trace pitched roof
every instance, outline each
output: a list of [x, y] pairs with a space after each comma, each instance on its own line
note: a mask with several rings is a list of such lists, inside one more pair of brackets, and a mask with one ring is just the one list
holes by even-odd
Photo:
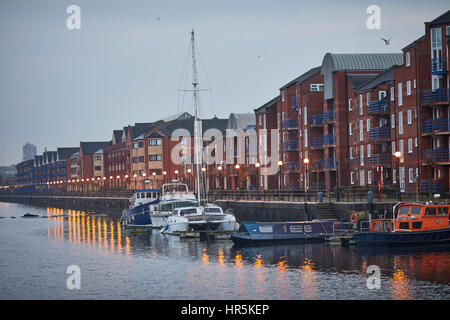
[[111, 141], [102, 141], [100, 142], [80, 142], [80, 150], [84, 155], [89, 154], [93, 154], [100, 149], [101, 149], [105, 146], [111, 144]]
[[286, 84], [280, 88], [280, 90], [291, 86], [295, 84], [300, 84], [310, 78], [321, 71], [321, 66], [310, 69], [309, 71], [308, 71], [304, 73], [295, 79]]
[[[184, 120], [180, 120], [168, 122], [161, 125], [153, 129], [169, 137], [176, 129], [186, 129], [193, 137], [194, 133], [194, 119], [186, 119]], [[202, 133], [209, 129], [217, 129], [222, 132], [227, 128], [228, 119], [211, 118], [213, 119], [201, 119], [202, 123]], [[150, 133], [153, 134], [154, 132]]]
[[265, 110], [266, 108], [271, 106], [280, 101], [280, 97], [278, 94], [278, 96], [265, 103], [265, 104], [255, 109], [254, 108], [255, 113], [265, 112]]
[[422, 36], [411, 43], [402, 49], [403, 50], [412, 49], [410, 48], [415, 48], [418, 46], [416, 45], [419, 41], [420, 42], [426, 39], [426, 36], [424, 35]]
[[59, 147], [61, 148], [57, 148], [58, 155], [58, 159], [61, 160], [65, 160], [69, 158], [74, 154], [79, 151], [79, 147]]
[[124, 130], [113, 130], [113, 136], [116, 142], [118, 142], [122, 141], [123, 131]]
[[425, 23], [431, 27], [448, 24], [450, 23], [450, 10], [448, 10], [448, 11], [444, 13], [430, 22]]
[[360, 92], [372, 89], [383, 83], [388, 82], [388, 83], [393, 81], [394, 79], [393, 69], [392, 67], [390, 68], [364, 83], [357, 88], [357, 92]]
[[376, 77], [378, 75], [376, 74], [350, 74], [349, 73], [348, 78], [354, 90], [358, 89], [360, 86]]
[[162, 123], [159, 120], [158, 122], [148, 123], [144, 124], [144, 123], [134, 126], [130, 126], [129, 129], [130, 129], [131, 141], [136, 140], [143, 139], [143, 136], [150, 131]]

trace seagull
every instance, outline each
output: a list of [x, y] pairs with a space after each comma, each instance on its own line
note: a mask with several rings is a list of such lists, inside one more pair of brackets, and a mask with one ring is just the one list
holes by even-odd
[[385, 45], [389, 45], [391, 40], [389, 37], [389, 40], [383, 39], [385, 38], [379, 38], [385, 42]]

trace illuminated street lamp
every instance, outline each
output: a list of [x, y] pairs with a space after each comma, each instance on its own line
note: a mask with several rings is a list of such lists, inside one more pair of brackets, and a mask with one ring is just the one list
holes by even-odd
[[399, 167], [400, 159], [402, 155], [400, 151], [396, 151], [394, 154], [394, 156], [397, 160], [397, 170], [396, 174], [397, 184], [397, 197], [398, 201], [401, 201], [400, 183], [399, 174]]
[[307, 196], [309, 186], [308, 171], [309, 158], [304, 158], [303, 162], [305, 165], [305, 194], [307, 200], [308, 198], [308, 194]]
[[278, 163], [277, 163], [279, 167], [279, 193], [281, 196], [282, 182], [282, 170], [283, 162], [282, 160], [278, 160]]
[[256, 175], [256, 185], [258, 186], [258, 190], [259, 190], [261, 186], [260, 185], [259, 168], [260, 170], [261, 165], [258, 161], [257, 163], [256, 161], [255, 166], [257, 172]]
[[221, 173], [223, 169], [223, 168], [220, 164], [217, 168], [217, 169], [219, 173], [219, 188], [222, 189], [222, 180]]

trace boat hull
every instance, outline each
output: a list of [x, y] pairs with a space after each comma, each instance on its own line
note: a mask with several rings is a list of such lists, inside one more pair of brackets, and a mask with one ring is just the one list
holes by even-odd
[[450, 242], [450, 228], [444, 228], [446, 229], [427, 230], [423, 231], [399, 232], [359, 232], [354, 234], [353, 238], [356, 245], [367, 246], [395, 246], [433, 244]]
[[122, 217], [123, 225], [128, 228], [148, 228], [152, 227], [152, 221], [150, 215], [150, 206], [156, 202], [152, 201], [126, 210], [123, 211]]
[[259, 222], [242, 222], [242, 223], [238, 232], [231, 235], [231, 238], [236, 245], [256, 245], [263, 244], [286, 243], [323, 242], [333, 233], [333, 227], [334, 221], [324, 221], [314, 222], [308, 221], [306, 222]]

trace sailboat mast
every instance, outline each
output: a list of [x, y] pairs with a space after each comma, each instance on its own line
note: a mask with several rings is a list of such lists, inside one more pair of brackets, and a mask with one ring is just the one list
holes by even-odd
[[194, 160], [196, 165], [197, 187], [197, 191], [198, 205], [202, 204], [201, 203], [201, 197], [200, 176], [199, 163], [201, 160], [201, 145], [198, 144], [201, 142], [201, 123], [199, 120], [198, 91], [197, 93], [198, 78], [196, 62], [195, 49], [195, 43], [194, 30], [192, 30], [191, 33], [192, 58], [193, 77], [193, 81], [192, 83], [194, 88], [193, 92], [194, 104], [194, 147], [195, 155]]

